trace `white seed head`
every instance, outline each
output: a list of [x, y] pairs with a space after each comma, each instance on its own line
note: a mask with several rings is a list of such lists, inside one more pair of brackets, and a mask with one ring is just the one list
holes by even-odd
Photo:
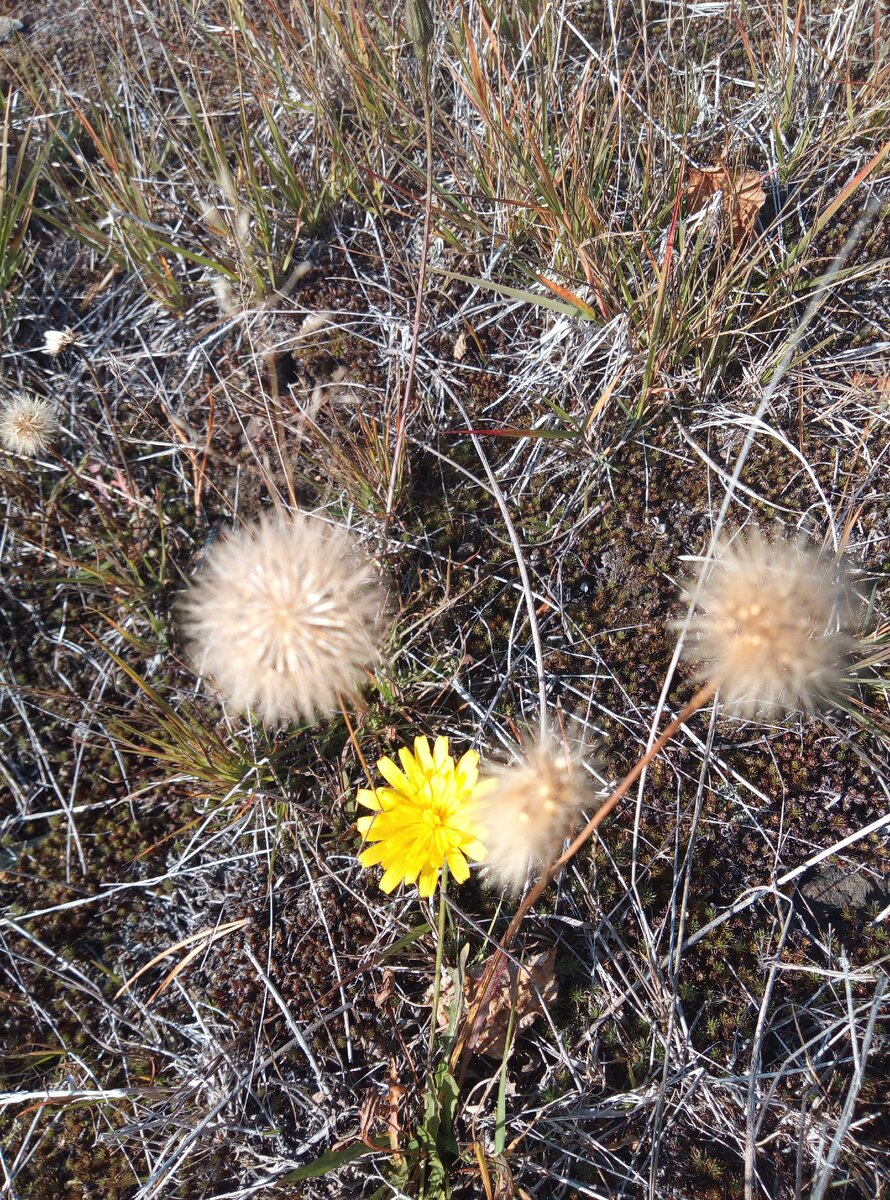
[[49, 401], [31, 395], [20, 395], [7, 402], [0, 413], [0, 441], [10, 452], [28, 455], [33, 455], [47, 448], [58, 428], [58, 420], [55, 406]]
[[370, 564], [359, 555], [345, 531], [330, 528], [319, 519], [302, 515], [292, 519], [264, 518], [255, 526], [236, 532], [212, 548], [196, 580], [180, 601], [180, 619], [197, 672], [211, 676], [226, 700], [240, 713], [251, 709], [269, 726], [330, 713], [336, 709], [339, 696], [355, 693], [364, 678], [364, 669], [379, 660], [385, 598], [383, 586]]
[[44, 353], [54, 357], [59, 355], [65, 349], [77, 343], [76, 335], [70, 327], [63, 330], [46, 330], [45, 335]]
[[715, 682], [728, 709], [740, 716], [768, 715], [779, 710], [800, 707], [810, 712], [818, 701], [828, 699], [839, 690], [849, 639], [843, 627], [844, 589], [833, 564], [821, 560], [814, 551], [788, 540], [769, 541], [756, 529], [723, 545], [698, 591], [698, 611], [692, 619], [684, 654], [699, 663], [699, 677]]
[[573, 832], [583, 808], [596, 808], [598, 801], [582, 762], [553, 740], [545, 739], [527, 748], [519, 762], [509, 765], [489, 767], [482, 787], [476, 816], [481, 830], [480, 837], [487, 849], [486, 869], [496, 883], [513, 891], [521, 890], [533, 865], [547, 866], [558, 856], [564, 840]]

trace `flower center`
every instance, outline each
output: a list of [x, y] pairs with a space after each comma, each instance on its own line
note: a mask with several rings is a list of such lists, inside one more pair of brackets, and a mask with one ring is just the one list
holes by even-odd
[[438, 791], [428, 779], [424, 786], [424, 798], [426, 802], [424, 809], [424, 820], [433, 831], [440, 829], [447, 824], [449, 806], [443, 797], [438, 794]]
[[433, 830], [437, 830], [443, 827], [445, 823], [443, 816], [436, 810], [428, 810], [427, 817], [427, 822]]

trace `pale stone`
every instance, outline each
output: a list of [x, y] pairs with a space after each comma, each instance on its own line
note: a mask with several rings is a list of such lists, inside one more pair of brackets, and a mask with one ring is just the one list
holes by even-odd
[[24, 23], [20, 20], [16, 18], [7, 16], [0, 16], [0, 43], [8, 41], [16, 33], [24, 29]]

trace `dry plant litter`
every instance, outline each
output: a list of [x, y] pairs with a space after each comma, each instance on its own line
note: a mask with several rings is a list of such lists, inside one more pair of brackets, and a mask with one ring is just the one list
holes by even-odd
[[[0, 486], [4, 519], [0, 539], [0, 1192], [16, 1200], [296, 1196], [778, 1200], [884, 1197], [890, 1168], [888, 1069], [888, 447], [890, 158], [886, 13], [870, 0], [825, 4], [431, 0], [362, 4], [354, 0], [54, 0], [43, 7], [0, 1]], [[564, 742], [593, 747], [605, 766], [565, 755]]]

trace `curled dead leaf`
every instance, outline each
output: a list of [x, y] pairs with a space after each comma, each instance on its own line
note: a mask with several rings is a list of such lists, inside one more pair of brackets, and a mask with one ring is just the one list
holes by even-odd
[[383, 976], [380, 988], [373, 996], [375, 1007], [381, 1008], [391, 1000], [395, 991], [395, 977], [394, 973], [389, 967], [383, 970]]
[[686, 196], [690, 211], [697, 211], [706, 205], [718, 192], [722, 193], [724, 210], [727, 215], [733, 243], [737, 245], [751, 233], [766, 198], [762, 185], [762, 177], [758, 172], [747, 169], [731, 170], [721, 159], [716, 166], [701, 169], [692, 167], [687, 178]]
[[[480, 1009], [471, 1034], [467, 1042], [467, 1048], [494, 1058], [504, 1058], [511, 1013], [514, 1010], [513, 1027], [514, 1033], [527, 1027], [556, 999], [558, 988], [554, 973], [556, 950], [555, 946], [518, 968], [507, 960], [489, 989], [487, 998]], [[467, 972], [464, 978], [463, 998], [465, 1011], [472, 1011], [480, 997], [480, 991], [488, 962]], [[443, 978], [440, 989], [437, 1021], [440, 1028], [448, 1028], [455, 999], [455, 982], [450, 976]]]
[[391, 1059], [390, 1064], [388, 1092], [384, 1095], [375, 1090], [368, 1091], [363, 1098], [359, 1108], [359, 1137], [363, 1143], [373, 1148], [378, 1148], [374, 1135], [381, 1127], [385, 1127], [390, 1146], [397, 1162], [401, 1159], [399, 1152], [399, 1142], [402, 1129], [399, 1114], [399, 1106], [407, 1090], [399, 1083], [395, 1061]]
[[884, 375], [870, 374], [856, 371], [851, 375], [850, 386], [856, 391], [872, 393], [886, 400], [890, 400], [890, 375]]

